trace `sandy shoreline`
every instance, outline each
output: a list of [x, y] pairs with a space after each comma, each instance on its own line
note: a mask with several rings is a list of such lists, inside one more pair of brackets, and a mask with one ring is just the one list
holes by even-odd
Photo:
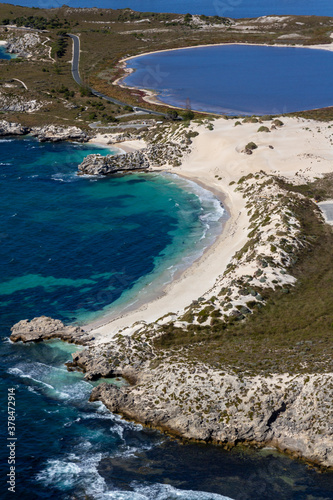
[[[212, 192], [221, 202], [225, 211], [222, 217], [222, 230], [213, 243], [204, 249], [203, 255], [197, 258], [190, 266], [183, 270], [179, 270], [174, 276], [171, 282], [154, 291], [152, 296], [140, 298], [134, 307], [124, 304], [122, 313], [121, 307], [98, 319], [85, 326], [86, 330], [91, 331], [98, 336], [97, 342], [109, 340], [122, 329], [126, 328], [126, 334], [130, 335], [137, 327], [128, 328], [129, 325], [133, 325], [138, 322], [152, 322], [169, 313], [177, 314], [199, 296], [207, 291], [207, 285], [213, 286], [217, 275], [219, 271], [212, 262], [220, 255], [225, 244], [226, 235], [229, 234], [229, 227], [231, 216], [229, 204], [224, 192], [218, 189], [210, 183], [205, 182], [201, 179], [188, 175], [184, 172], [180, 173], [169, 170], [156, 170], [154, 172], [171, 173], [191, 181]], [[178, 304], [176, 310], [174, 304]]]
[[119, 60], [119, 63], [127, 62], [127, 61], [135, 58], [142, 57], [148, 55], [174, 51], [191, 49], [218, 46], [234, 45], [255, 46], [278, 47], [305, 48], [305, 49], [309, 48], [319, 50], [326, 50], [333, 51], [333, 43], [329, 44], [306, 45], [296, 44], [295, 45], [289, 44], [262, 44], [250, 43], [232, 42], [230, 43], [204, 44], [192, 46], [174, 48], [170, 49], [164, 49], [156, 51], [151, 51], [133, 56], [130, 56]]
[[[230, 216], [225, 225], [222, 233], [202, 257], [180, 275], [151, 301], [110, 321], [105, 317], [85, 327], [93, 332], [97, 343], [109, 342], [121, 329], [126, 336], [132, 334], [139, 326], [130, 327], [135, 323], [142, 322], [150, 323], [170, 313], [180, 314], [192, 302], [212, 288], [217, 278], [221, 276], [234, 254], [246, 243], [249, 223], [244, 197], [235, 190], [239, 177], [262, 170], [268, 173], [282, 175], [287, 178], [304, 182], [332, 169], [333, 153], [330, 142], [333, 136], [328, 124], [324, 124], [304, 119], [283, 117], [284, 126], [267, 133], [258, 132], [259, 123], [251, 123], [235, 126], [236, 119], [225, 120], [222, 118], [214, 121], [214, 130], [210, 131], [203, 125], [195, 125], [199, 135], [194, 138], [192, 152], [184, 160], [181, 166], [169, 171], [202, 185], [221, 198]], [[247, 155], [242, 152], [245, 145], [252, 140], [259, 146], [252, 156]], [[125, 150], [126, 142], [117, 145]], [[153, 171], [166, 171], [165, 167]], [[133, 141], [130, 141], [130, 148], [134, 147]]]

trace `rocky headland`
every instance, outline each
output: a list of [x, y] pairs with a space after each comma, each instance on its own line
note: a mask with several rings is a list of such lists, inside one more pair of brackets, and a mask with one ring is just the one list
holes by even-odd
[[78, 167], [79, 175], [108, 175], [119, 172], [134, 171], [143, 171], [148, 169], [150, 165], [144, 152], [140, 151], [136, 152], [123, 154], [102, 156], [97, 154], [88, 155]]
[[147, 147], [138, 151], [121, 154], [102, 156], [98, 154], [88, 155], [78, 167], [79, 175], [108, 175], [123, 171], [144, 171], [153, 168], [163, 166], [178, 166], [182, 157], [190, 152], [190, 146], [191, 142], [187, 141], [180, 143], [175, 141], [171, 141], [166, 144], [157, 144], [148, 140]]
[[[272, 446], [313, 463], [329, 468], [333, 466], [333, 432], [331, 415], [333, 389], [332, 374], [292, 375], [288, 373], [250, 376], [242, 374], [236, 374], [227, 369], [215, 369], [207, 364], [191, 361], [174, 353], [172, 357], [163, 356], [154, 349], [151, 341], [157, 333], [148, 326], [144, 333], [140, 330], [132, 337], [119, 335], [111, 342], [97, 346], [92, 346], [72, 355], [73, 361], [67, 364], [69, 369], [84, 370], [87, 380], [95, 380], [101, 377], [124, 377], [130, 384], [121, 388], [104, 382], [93, 389], [90, 401], [101, 401], [111, 411], [142, 424], [188, 440], [217, 443], [229, 448], [240, 443], [257, 446]], [[63, 340], [85, 345], [89, 344], [93, 339], [79, 328], [65, 326], [60, 322], [49, 318], [41, 317], [28, 322], [23, 320], [13, 327], [11, 340], [27, 342], [58, 338]]]

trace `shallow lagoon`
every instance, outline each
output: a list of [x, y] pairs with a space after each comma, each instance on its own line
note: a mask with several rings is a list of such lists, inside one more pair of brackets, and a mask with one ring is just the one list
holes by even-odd
[[194, 110], [233, 115], [242, 114], [276, 114], [318, 108], [332, 105], [333, 71], [333, 53], [327, 50], [319, 50], [289, 47], [278, 47], [239, 45], [227, 45], [184, 49], [155, 53], [134, 58], [128, 61], [127, 66], [136, 70], [124, 80], [125, 85], [151, 89], [157, 92], [160, 100], [168, 104], [179, 107], [185, 107], [188, 102]]

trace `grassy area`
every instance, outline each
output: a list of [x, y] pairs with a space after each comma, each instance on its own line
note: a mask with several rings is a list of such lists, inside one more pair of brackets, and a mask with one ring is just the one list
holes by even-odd
[[[333, 299], [333, 233], [331, 227], [319, 221], [315, 213], [315, 205], [309, 200], [295, 204], [295, 213], [302, 223], [302, 232], [311, 244], [298, 256], [297, 261], [292, 270], [292, 274], [297, 278], [296, 286], [279, 288], [274, 292], [270, 290], [260, 290], [261, 295], [267, 302], [266, 306], [259, 306], [254, 314], [250, 315], [242, 322], [232, 317], [227, 324], [212, 316], [211, 326], [191, 325], [185, 330], [168, 325], [162, 329], [163, 335], [155, 340], [155, 347], [161, 351], [165, 350], [171, 354], [182, 349], [182, 354], [193, 360], [198, 359], [214, 366], [229, 366], [237, 372], [259, 373], [286, 372], [324, 372], [332, 369]], [[322, 182], [310, 186], [314, 193], [317, 188], [324, 196]], [[329, 193], [333, 186], [332, 177], [328, 186]], [[303, 192], [310, 188], [303, 187]]]
[[287, 114], [286, 116], [295, 116], [307, 119], [310, 119], [320, 121], [324, 121], [328, 122], [333, 120], [333, 107], [327, 107], [313, 110], [294, 113]]

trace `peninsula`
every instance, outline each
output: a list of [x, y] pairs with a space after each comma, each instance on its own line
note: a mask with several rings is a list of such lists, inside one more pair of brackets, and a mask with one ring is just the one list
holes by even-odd
[[[12, 61], [4, 60], [0, 91], [0, 106], [5, 114], [0, 124], [0, 135], [35, 133], [40, 140], [87, 140], [119, 147], [125, 154], [110, 157], [88, 156], [78, 168], [78, 172], [90, 175], [107, 175], [124, 170], [170, 171], [204, 185], [220, 198], [228, 213], [222, 233], [201, 258], [162, 290], [154, 300], [82, 328], [67, 326], [56, 320], [44, 317], [21, 321], [12, 327], [11, 340], [25, 342], [56, 338], [84, 345], [84, 349], [74, 355], [67, 368], [83, 370], [88, 380], [121, 375], [129, 384], [121, 387], [102, 382], [92, 390], [91, 401], [100, 400], [112, 411], [129, 419], [185, 439], [217, 443], [228, 448], [240, 443], [258, 446], [272, 446], [325, 468], [333, 468], [332, 389], [332, 273], [330, 256], [333, 245], [332, 227], [324, 219], [319, 202], [333, 198], [332, 107], [288, 116], [219, 117], [179, 110], [176, 114], [167, 107], [144, 101], [144, 92], [112, 85], [124, 75], [123, 58], [146, 52], [153, 42], [157, 50], [211, 43], [295, 43], [303, 45], [332, 44], [332, 19], [289, 16], [248, 20], [165, 14], [144, 14], [125, 9], [121, 11], [61, 8], [43, 11], [42, 19], [25, 20], [31, 9], [3, 5], [1, 37], [21, 56]], [[80, 72], [83, 84], [79, 87], [71, 75], [72, 44], [66, 35], [80, 34], [81, 53]], [[164, 115], [151, 115], [150, 110]]]

